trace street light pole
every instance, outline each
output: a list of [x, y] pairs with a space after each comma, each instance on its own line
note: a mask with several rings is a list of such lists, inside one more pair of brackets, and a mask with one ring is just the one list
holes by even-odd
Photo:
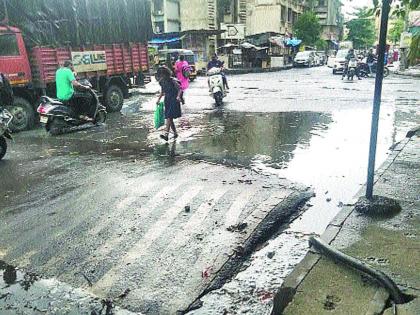
[[377, 139], [379, 118], [381, 99], [385, 55], [388, 20], [390, 8], [390, 0], [382, 0], [381, 19], [378, 52], [377, 72], [376, 75], [374, 96], [372, 117], [370, 141], [369, 153], [368, 172], [367, 177], [366, 198], [371, 200], [373, 195], [373, 190], [375, 166]]

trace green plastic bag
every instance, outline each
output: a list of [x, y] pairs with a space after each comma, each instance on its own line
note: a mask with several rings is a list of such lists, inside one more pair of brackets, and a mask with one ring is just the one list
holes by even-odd
[[156, 129], [157, 129], [164, 125], [165, 121], [164, 112], [164, 102], [160, 102], [157, 106], [155, 111], [154, 114], [154, 125]]

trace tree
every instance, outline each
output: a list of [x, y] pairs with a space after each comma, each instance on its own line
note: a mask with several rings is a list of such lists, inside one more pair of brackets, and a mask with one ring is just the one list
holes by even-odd
[[404, 21], [402, 18], [398, 18], [390, 23], [391, 24], [391, 28], [389, 30], [388, 34], [388, 38], [392, 43], [396, 44], [400, 40], [401, 34], [404, 30]]
[[347, 27], [349, 30], [347, 37], [347, 40], [353, 41], [353, 45], [356, 49], [365, 48], [373, 45], [375, 41], [375, 31], [374, 20], [370, 11], [367, 7], [357, 9], [355, 14], [355, 18], [346, 23]]
[[321, 32], [322, 26], [321, 26], [317, 17], [315, 13], [311, 11], [309, 11], [302, 14], [297, 20], [293, 26], [294, 33], [295, 37], [302, 40], [303, 44], [309, 45], [313, 45], [319, 40]]

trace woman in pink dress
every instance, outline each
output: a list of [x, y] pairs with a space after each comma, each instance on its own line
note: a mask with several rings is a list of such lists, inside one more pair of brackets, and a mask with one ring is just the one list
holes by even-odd
[[188, 63], [189, 62], [185, 61], [185, 57], [184, 55], [180, 55], [178, 60], [175, 64], [175, 74], [177, 78], [180, 82], [182, 92], [181, 99], [182, 104], [185, 104], [184, 93], [184, 92], [189, 86], [189, 78], [184, 75], [185, 72], [190, 72], [190, 68]]

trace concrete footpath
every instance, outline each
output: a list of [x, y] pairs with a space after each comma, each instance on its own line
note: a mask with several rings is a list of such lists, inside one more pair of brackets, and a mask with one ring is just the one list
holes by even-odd
[[[406, 138], [395, 146], [389, 157], [376, 173], [374, 194], [396, 199], [402, 207], [402, 211], [392, 217], [370, 218], [355, 211], [354, 205], [345, 207], [332, 221], [321, 238], [335, 248], [368, 264], [372, 267], [385, 273], [396, 282], [404, 294], [408, 296], [407, 303], [393, 306], [387, 291], [367, 277], [326, 257], [311, 249], [303, 260], [285, 280], [275, 299], [273, 314], [291, 314], [295, 315], [306, 314], [420, 314], [420, 162], [420, 132], [416, 130], [408, 133]], [[364, 189], [360, 189], [360, 196], [364, 195]]]

